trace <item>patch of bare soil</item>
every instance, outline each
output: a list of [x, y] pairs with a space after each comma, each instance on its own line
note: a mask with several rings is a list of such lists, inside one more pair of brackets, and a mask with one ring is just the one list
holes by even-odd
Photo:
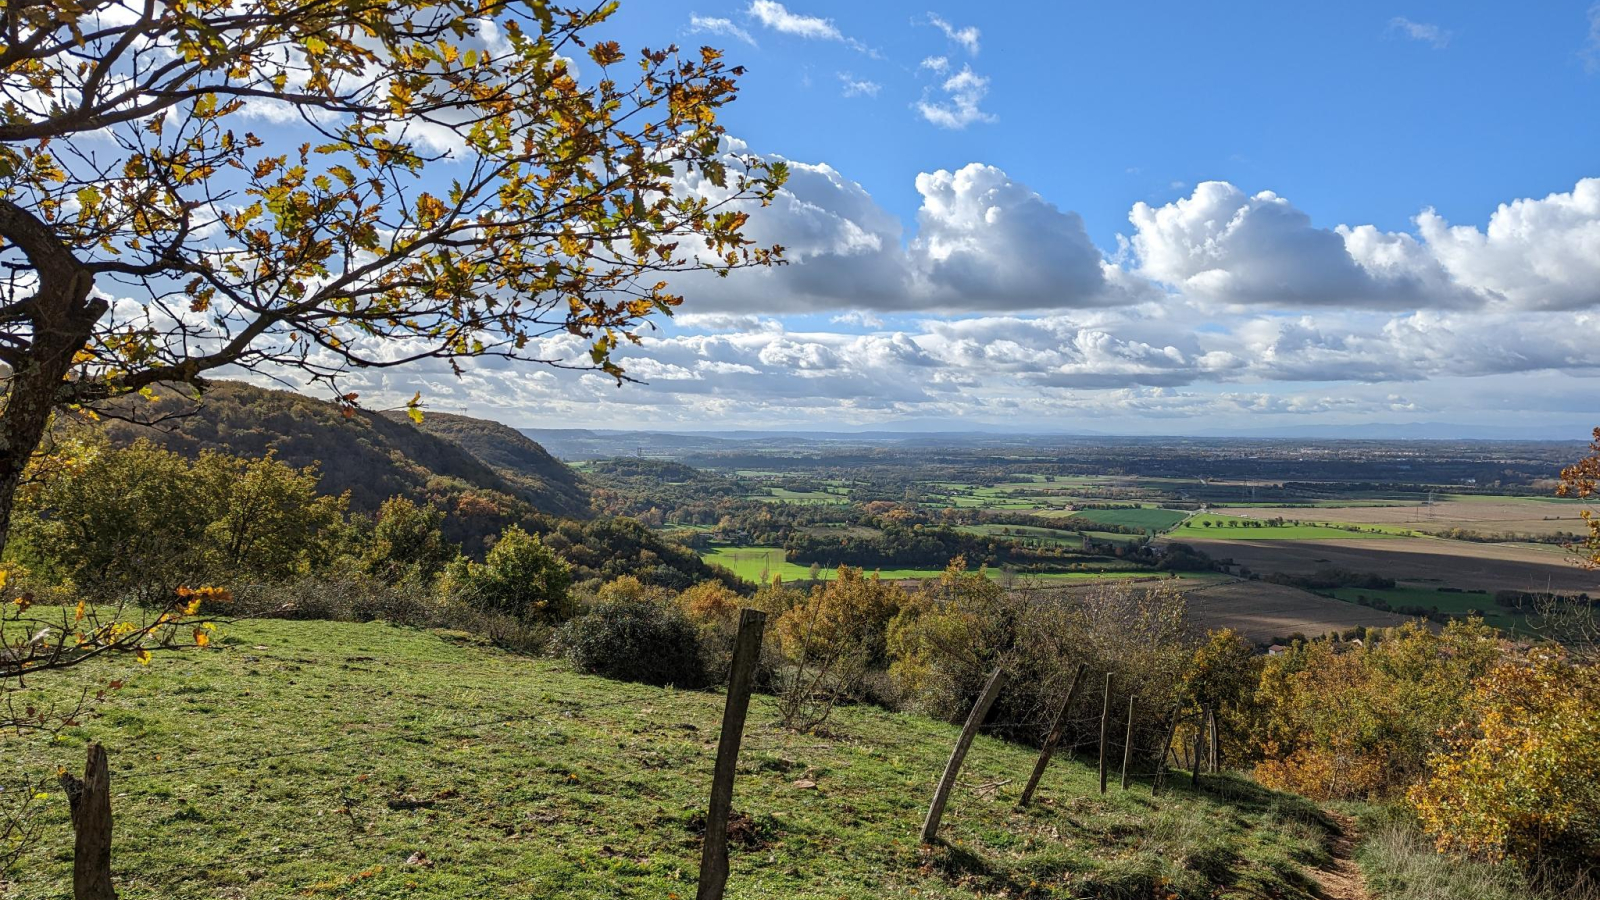
[[1372, 900], [1366, 888], [1364, 877], [1354, 859], [1354, 852], [1357, 841], [1355, 823], [1351, 818], [1335, 813], [1329, 815], [1338, 823], [1340, 830], [1331, 849], [1332, 859], [1311, 874], [1318, 885], [1316, 896], [1325, 900]]

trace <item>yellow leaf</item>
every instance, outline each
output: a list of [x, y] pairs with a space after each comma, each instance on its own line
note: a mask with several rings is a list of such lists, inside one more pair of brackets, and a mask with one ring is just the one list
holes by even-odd
[[142, 665], [147, 665], [151, 659], [151, 655], [149, 651], [143, 648], [140, 648], [135, 655], [138, 662]]

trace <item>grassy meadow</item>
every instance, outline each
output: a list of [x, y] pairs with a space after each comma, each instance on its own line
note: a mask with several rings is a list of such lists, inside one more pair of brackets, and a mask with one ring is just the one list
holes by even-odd
[[1141, 528], [1152, 531], [1164, 531], [1177, 525], [1189, 517], [1184, 511], [1142, 506], [1111, 509], [1084, 509], [1073, 513], [1074, 517], [1097, 523], [1116, 526]]
[[[161, 654], [145, 669], [124, 660], [100, 661], [34, 687], [31, 702], [127, 678], [95, 712], [53, 744], [11, 738], [5, 763], [12, 772], [51, 775], [59, 765], [78, 770], [88, 740], [106, 744], [113, 767], [114, 865], [125, 900], [320, 898], [667, 898], [693, 895], [699, 847], [695, 815], [705, 804], [723, 700], [719, 694], [658, 689], [572, 674], [557, 662], [511, 655], [471, 643], [464, 636], [372, 624], [273, 621], [231, 625], [209, 651]], [[925, 718], [866, 708], [839, 709], [827, 735], [783, 733], [770, 698], [758, 697], [752, 707], [735, 793], [736, 824], [729, 889], [731, 898], [1209, 897], [1306, 899], [1315, 895], [1303, 872], [1326, 858], [1331, 825], [1309, 802], [1223, 775], [1193, 793], [1184, 778], [1153, 799], [1146, 784], [1100, 797], [1092, 768], [1058, 755], [1041, 787], [1042, 802], [1023, 812], [1013, 806], [1034, 754], [1027, 748], [979, 736], [945, 818], [946, 847], [919, 850], [916, 831], [957, 729]], [[0, 896], [44, 900], [70, 897], [70, 834], [64, 800], [56, 792], [47, 799], [41, 842]]]
[[1443, 614], [1464, 618], [1471, 612], [1480, 613], [1488, 624], [1510, 631], [1525, 629], [1526, 617], [1495, 603], [1492, 595], [1485, 593], [1470, 593], [1438, 590], [1431, 587], [1400, 585], [1393, 589], [1340, 588], [1324, 592], [1341, 600], [1354, 603], [1362, 596], [1372, 599], [1382, 599], [1395, 608], [1403, 606], [1417, 606], [1429, 609], [1436, 608]]
[[[703, 552], [700, 557], [708, 563], [724, 566], [745, 580], [760, 583], [764, 572], [768, 580], [776, 576], [787, 582], [808, 580], [811, 576], [811, 567], [785, 561], [783, 548], [777, 547], [743, 546], [719, 546]], [[1070, 572], [1018, 573], [1017, 577], [1042, 582], [1075, 582], [1101, 580], [1149, 579], [1166, 577], [1166, 573], [1145, 569], [1108, 569]], [[927, 568], [881, 568], [867, 570], [887, 580], [937, 579], [944, 570]], [[823, 578], [831, 577], [831, 570], [824, 567], [820, 573]], [[1000, 578], [1001, 570], [991, 570], [991, 576]]]

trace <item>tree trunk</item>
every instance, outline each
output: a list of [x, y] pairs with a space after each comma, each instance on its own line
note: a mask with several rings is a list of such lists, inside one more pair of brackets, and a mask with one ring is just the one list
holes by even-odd
[[27, 323], [25, 343], [7, 345], [5, 358], [11, 369], [0, 414], [0, 552], [6, 546], [17, 489], [29, 462], [40, 445], [55, 408], [68, 396], [68, 377], [77, 354], [86, 347], [96, 322], [110, 309], [106, 300], [91, 295], [95, 278], [51, 229], [27, 211], [8, 201], [0, 200], [0, 235], [22, 249], [38, 276], [38, 288], [31, 297], [11, 304], [10, 316]]

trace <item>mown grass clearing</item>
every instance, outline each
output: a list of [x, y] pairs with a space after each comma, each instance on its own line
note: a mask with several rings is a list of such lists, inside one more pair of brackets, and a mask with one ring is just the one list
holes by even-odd
[[1368, 538], [1380, 539], [1406, 536], [1412, 533], [1409, 529], [1383, 525], [1349, 525], [1327, 522], [1321, 523], [1289, 520], [1282, 525], [1275, 525], [1262, 520], [1214, 514], [1202, 514], [1190, 517], [1180, 525], [1167, 533], [1172, 539], [1201, 538], [1216, 540], [1275, 541], [1304, 541], [1361, 539]]
[[[39, 684], [57, 697], [116, 678], [130, 679], [99, 711], [52, 746], [8, 737], [6, 761], [13, 770], [51, 777], [57, 766], [80, 769], [86, 741], [101, 740], [111, 753], [116, 826], [114, 865], [125, 900], [238, 898], [658, 898], [692, 896], [700, 846], [692, 821], [705, 804], [723, 700], [719, 694], [656, 689], [573, 675], [556, 662], [513, 656], [424, 630], [318, 622], [256, 622], [230, 627], [211, 651], [159, 655], [146, 670], [112, 659]], [[1302, 868], [1325, 857], [1330, 824], [1309, 803], [1224, 776], [1196, 794], [1182, 778], [1154, 799], [1147, 786], [1099, 797], [1092, 769], [1059, 756], [1041, 786], [1043, 802], [1022, 813], [1013, 807], [1034, 752], [980, 735], [944, 820], [948, 847], [919, 851], [916, 828], [957, 729], [931, 720], [860, 707], [838, 710], [827, 737], [777, 731], [772, 701], [759, 696], [753, 706], [734, 797], [738, 823], [729, 886], [731, 898], [1030, 897], [1312, 897]], [[48, 802], [42, 840], [3, 895], [38, 900], [70, 897], [70, 838], [65, 803], [57, 793]]]

